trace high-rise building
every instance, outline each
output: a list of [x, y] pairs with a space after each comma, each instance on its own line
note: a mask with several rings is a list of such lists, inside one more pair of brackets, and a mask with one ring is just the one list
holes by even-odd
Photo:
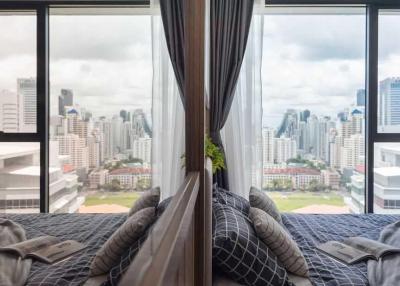
[[0, 93], [0, 131], [11, 133], [15, 133], [19, 131], [19, 127], [18, 120], [19, 122], [18, 109], [18, 101], [17, 94], [7, 90], [2, 90]]
[[344, 138], [343, 146], [341, 152], [341, 168], [354, 168], [357, 166], [365, 163], [365, 139], [363, 135], [359, 134], [355, 134], [348, 138]]
[[69, 106], [73, 106], [73, 91], [69, 89], [61, 89], [61, 93], [58, 98], [59, 115], [65, 115], [65, 107]]
[[366, 100], [366, 93], [365, 89], [361, 89], [357, 90], [357, 102], [356, 100], [357, 106], [365, 106]]
[[388, 78], [380, 82], [379, 97], [379, 102], [378, 104], [379, 108], [378, 112], [379, 124], [384, 128], [387, 126], [396, 125], [400, 125], [400, 77], [391, 77], [393, 78]]
[[266, 166], [270, 164], [274, 163], [274, 142], [275, 132], [273, 128], [263, 128], [262, 132], [263, 142], [263, 165]]
[[25, 132], [27, 133], [32, 132], [36, 132], [37, 103], [36, 79], [32, 78], [18, 78], [17, 81], [18, 105], [19, 109], [18, 114], [19, 112], [19, 132]]
[[275, 152], [274, 153], [275, 163], [279, 164], [280, 163], [286, 163], [287, 160], [291, 158], [295, 158], [297, 155], [297, 151], [296, 142], [294, 139], [286, 138], [274, 138], [274, 148]]
[[145, 137], [139, 138], [133, 141], [132, 155], [135, 159], [136, 158], [142, 159], [144, 163], [151, 163], [151, 153], [152, 139], [147, 136]]

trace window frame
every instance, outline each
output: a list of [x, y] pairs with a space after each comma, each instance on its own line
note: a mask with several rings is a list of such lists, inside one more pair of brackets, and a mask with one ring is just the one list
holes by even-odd
[[[45, 213], [49, 212], [49, 176], [48, 172], [49, 164], [49, 48], [49, 7], [62, 5], [79, 7], [83, 6], [105, 6], [114, 7], [135, 6], [150, 7], [150, 0], [22, 0], [6, 1], [0, 0], [0, 10], [31, 10], [36, 12], [37, 22], [36, 33], [37, 47], [36, 54], [37, 60], [36, 64], [37, 92], [37, 128], [36, 133], [0, 133], [0, 142], [40, 142], [40, 212]], [[377, 126], [378, 60], [378, 24], [379, 10], [388, 9], [400, 9], [399, 0], [265, 0], [265, 6], [312, 6], [325, 5], [336, 6], [359, 5], [366, 8], [366, 125], [366, 163], [365, 168], [366, 172], [365, 197], [365, 213], [373, 213], [374, 193], [373, 186], [374, 142], [400, 142], [400, 134], [392, 133], [378, 133]]]

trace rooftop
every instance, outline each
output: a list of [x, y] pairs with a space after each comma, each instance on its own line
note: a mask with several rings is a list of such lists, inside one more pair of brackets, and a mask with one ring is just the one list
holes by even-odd
[[264, 169], [264, 174], [278, 174], [297, 175], [320, 175], [320, 171], [315, 169], [298, 167], [296, 168], [278, 168], [268, 169]]
[[109, 173], [111, 175], [115, 175], [132, 174], [149, 174], [151, 173], [151, 169], [149, 168], [133, 167], [135, 168], [122, 168], [114, 170]]
[[1, 160], [22, 156], [30, 155], [34, 154], [38, 154], [40, 150], [40, 147], [38, 143], [32, 142], [17, 142], [19, 143], [13, 142], [2, 142], [0, 145], [1, 146], [0, 151], [0, 160]]
[[379, 174], [379, 175], [389, 177], [400, 176], [400, 167], [382, 167], [378, 168], [374, 168], [374, 173]]

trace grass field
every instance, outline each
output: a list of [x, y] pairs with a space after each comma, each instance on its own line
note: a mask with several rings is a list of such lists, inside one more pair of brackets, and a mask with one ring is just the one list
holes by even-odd
[[[268, 192], [268, 195], [273, 198], [280, 211], [285, 212], [289, 212], [310, 205], [322, 205], [345, 206], [343, 197], [335, 193], [320, 193], [300, 192], [290, 193], [272, 192]], [[141, 194], [134, 192], [97, 192], [95, 193], [89, 193], [86, 197], [84, 205], [87, 206], [93, 206], [103, 204], [114, 204], [130, 208], [133, 203]]]
[[268, 192], [268, 195], [273, 198], [278, 207], [280, 211], [284, 212], [288, 212], [310, 205], [326, 205], [341, 206], [345, 206], [345, 201], [344, 203], [343, 197], [335, 193], [320, 193], [302, 192], [288, 193], [272, 192]]
[[93, 206], [103, 204], [114, 204], [119, 205], [130, 208], [135, 200], [140, 197], [140, 193], [130, 192], [98, 192], [94, 193], [91, 193], [87, 195], [84, 203], [85, 206]]

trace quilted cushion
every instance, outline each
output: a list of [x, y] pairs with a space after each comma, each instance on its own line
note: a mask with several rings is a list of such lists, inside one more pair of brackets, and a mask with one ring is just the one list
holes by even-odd
[[249, 195], [250, 206], [253, 207], [260, 209], [267, 213], [271, 216], [278, 222], [282, 225], [282, 219], [279, 211], [276, 205], [272, 199], [263, 191], [261, 191], [254, 187], [251, 187]]
[[124, 224], [120, 226], [97, 252], [91, 263], [89, 276], [94, 276], [106, 273], [114, 266], [117, 264], [121, 257], [129, 248], [133, 244], [144, 235], [149, 226], [155, 221], [155, 208], [146, 208], [137, 212], [126, 220]]
[[140, 198], [135, 201], [130, 210], [128, 214], [128, 216], [130, 216], [142, 209], [150, 207], [157, 207], [158, 204], [160, 199], [160, 190], [159, 186], [145, 192]]
[[262, 210], [255, 208], [250, 208], [250, 218], [253, 222], [256, 233], [261, 240], [273, 251], [287, 271], [300, 276], [305, 277], [309, 277], [308, 265], [302, 253], [296, 243], [291, 237], [289, 233], [272, 217]]
[[216, 201], [222, 204], [230, 206], [238, 210], [248, 216], [250, 208], [250, 204], [249, 201], [242, 197], [229, 191], [225, 190], [225, 189], [214, 186], [213, 189], [213, 196]]
[[265, 244], [258, 239], [248, 217], [233, 207], [216, 202], [214, 202], [213, 207], [214, 226], [213, 237], [213, 263], [230, 278], [242, 284], [247, 285], [273, 286], [282, 285], [292, 285], [288, 280], [287, 271], [280, 265], [276, 256]]

